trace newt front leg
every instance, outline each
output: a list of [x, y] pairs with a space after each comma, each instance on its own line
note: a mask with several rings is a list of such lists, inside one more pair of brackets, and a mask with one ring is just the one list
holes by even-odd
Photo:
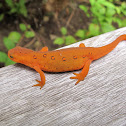
[[40, 74], [41, 80], [42, 81], [36, 80], [38, 83], [38, 84], [32, 86], [40, 86], [40, 90], [45, 84], [45, 76], [43, 71], [37, 66], [35, 66], [34, 69]]
[[74, 77], [70, 77], [70, 79], [78, 79], [78, 81], [74, 84], [76, 85], [81, 81], [83, 81], [86, 76], [87, 76], [91, 62], [93, 61], [89, 59], [90, 60], [87, 60], [81, 72], [79, 73], [72, 73], [77, 76]]

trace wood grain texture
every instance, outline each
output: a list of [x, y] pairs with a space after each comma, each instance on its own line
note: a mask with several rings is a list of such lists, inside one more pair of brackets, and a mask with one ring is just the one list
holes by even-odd
[[[39, 74], [30, 68], [20, 64], [13, 65], [6, 67], [0, 69], [0, 126], [30, 126], [28, 125], [36, 126], [40, 125], [41, 126], [122, 126], [126, 125], [126, 41], [123, 41], [110, 53], [104, 57], [96, 61], [91, 64], [89, 73], [84, 81], [75, 86], [76, 80], [68, 79], [73, 76], [72, 72], [54, 74], [46, 73], [45, 74], [47, 82], [41, 91], [38, 87], [31, 87], [36, 83], [35, 79], [40, 79]], [[105, 45], [110, 43], [114, 40], [119, 36], [126, 33], [126, 27], [95, 37], [82, 41], [86, 46], [91, 47], [97, 47]], [[80, 42], [66, 47], [78, 46]]]

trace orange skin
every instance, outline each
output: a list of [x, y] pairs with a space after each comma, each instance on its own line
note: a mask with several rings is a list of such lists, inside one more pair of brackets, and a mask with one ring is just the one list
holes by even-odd
[[82, 43], [77, 47], [70, 48], [52, 51], [48, 51], [48, 49], [47, 47], [43, 47], [40, 51], [35, 51], [21, 47], [18, 46], [10, 50], [9, 49], [8, 56], [9, 58], [14, 61], [19, 63], [24, 64], [34, 69], [40, 74], [41, 80], [42, 81], [35, 80], [39, 83], [35, 85], [32, 86], [40, 86], [40, 89], [44, 86], [45, 82], [45, 76], [43, 71], [52, 72], [61, 72], [77, 70], [81, 69], [83, 70], [79, 73], [72, 73], [76, 76], [72, 77], [69, 78], [73, 79], [77, 79], [77, 82], [74, 84], [78, 84], [81, 81], [87, 76], [91, 62], [104, 56], [113, 50], [121, 40], [126, 40], [126, 35], [120, 35], [116, 40], [109, 44], [105, 46], [101, 47], [84, 47], [86, 46]]

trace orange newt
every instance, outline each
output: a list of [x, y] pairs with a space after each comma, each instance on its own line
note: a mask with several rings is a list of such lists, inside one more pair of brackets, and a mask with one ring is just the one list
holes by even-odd
[[50, 51], [48, 51], [48, 47], [44, 47], [39, 51], [35, 51], [21, 47], [18, 46], [10, 50], [9, 49], [8, 56], [13, 61], [24, 64], [34, 69], [40, 74], [41, 80], [42, 81], [36, 80], [39, 83], [35, 85], [32, 86], [40, 86], [40, 89], [44, 86], [45, 82], [45, 76], [43, 71], [52, 72], [61, 72], [77, 70], [81, 69], [83, 70], [79, 73], [72, 73], [76, 76], [72, 77], [69, 78], [73, 79], [77, 79], [76, 85], [77, 84], [81, 81], [87, 76], [91, 62], [94, 60], [96, 60], [104, 56], [113, 50], [121, 40], [126, 40], [126, 34], [118, 37], [116, 40], [109, 44], [105, 46], [101, 47], [84, 47], [86, 46], [82, 43], [78, 46], [80, 47], [74, 47], [65, 49]]

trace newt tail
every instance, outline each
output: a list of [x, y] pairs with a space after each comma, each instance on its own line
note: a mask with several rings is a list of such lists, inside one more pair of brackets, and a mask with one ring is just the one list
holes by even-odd
[[124, 40], [126, 40], [126, 34], [119, 36], [116, 40], [109, 44], [101, 47], [95, 48], [94, 52], [97, 53], [94, 57], [94, 60], [96, 60], [106, 55], [114, 49], [118, 44], [119, 43]]

